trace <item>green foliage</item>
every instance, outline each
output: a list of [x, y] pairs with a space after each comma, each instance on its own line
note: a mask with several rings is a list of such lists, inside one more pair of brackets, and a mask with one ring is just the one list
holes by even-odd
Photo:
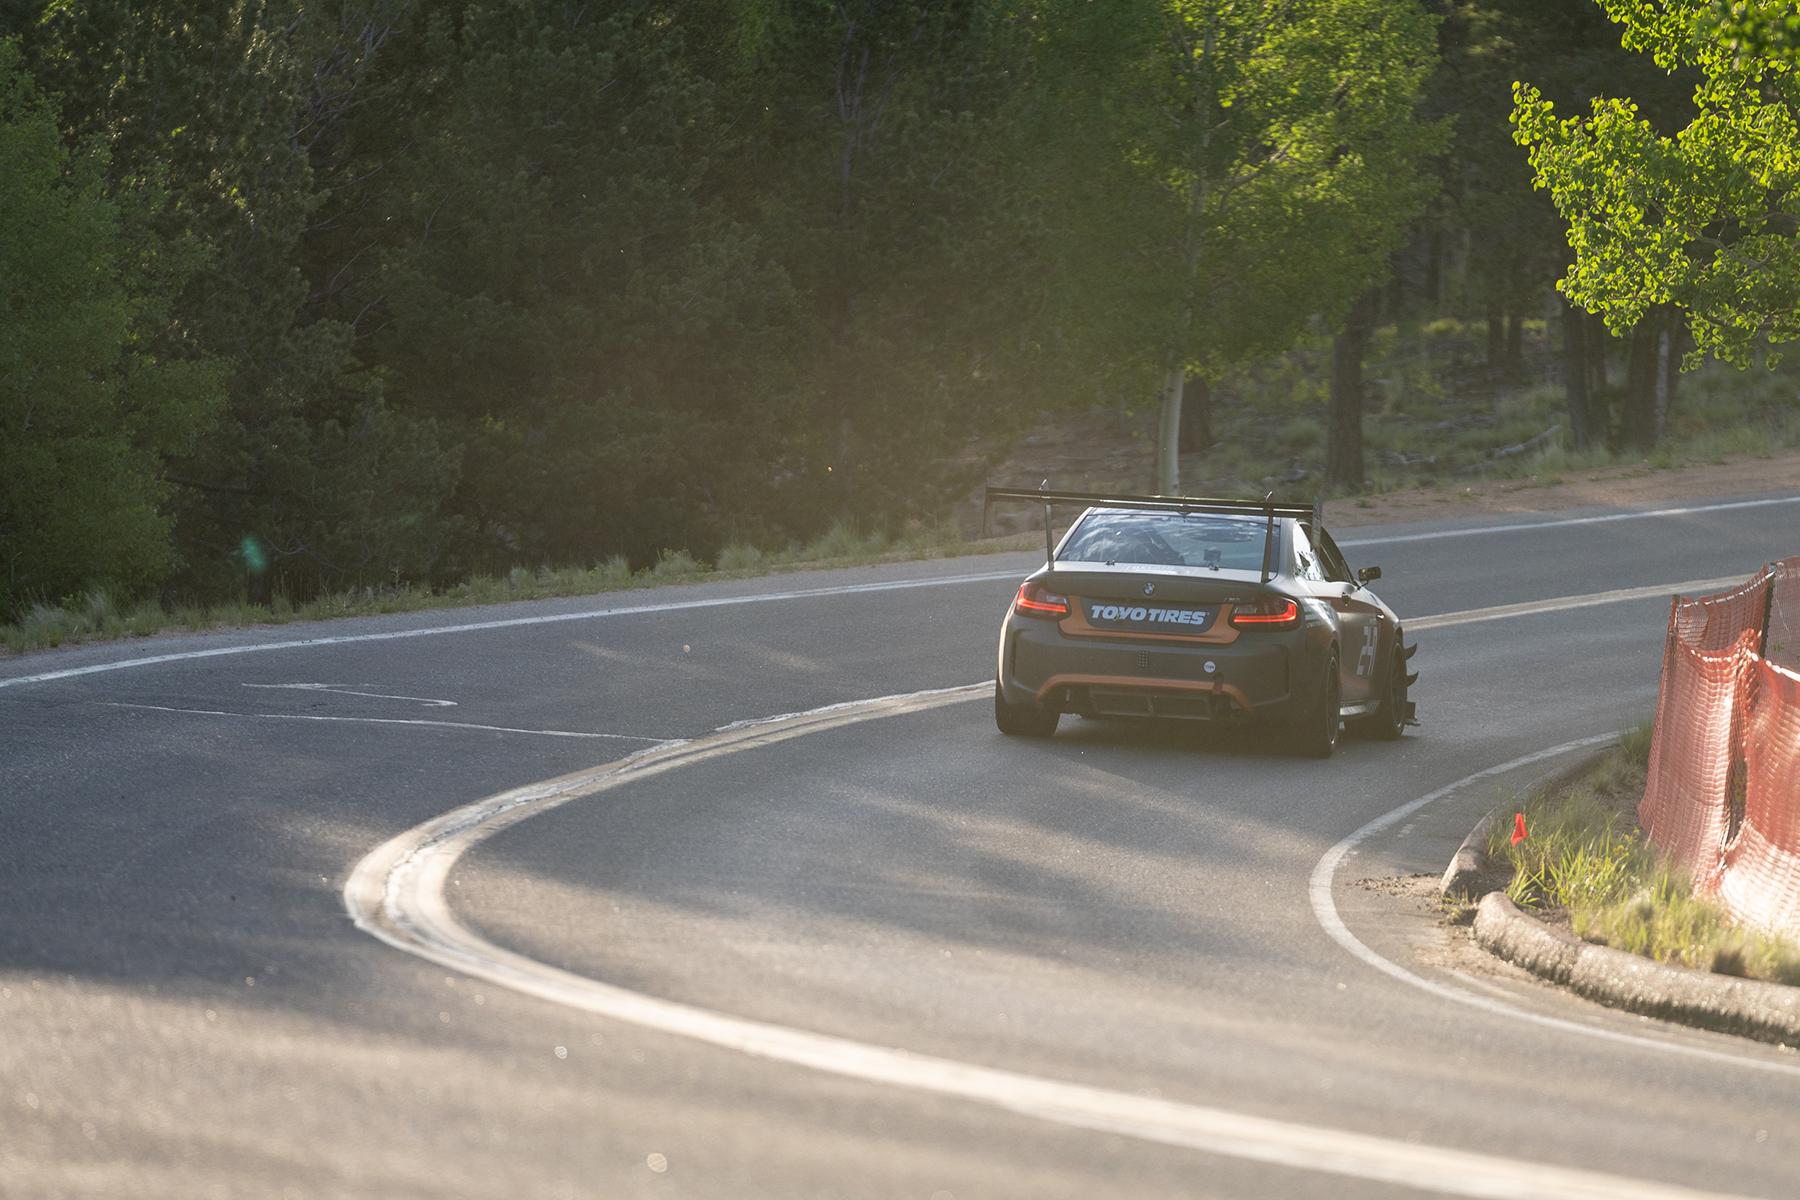
[[664, 549], [658, 556], [656, 563], [650, 570], [651, 578], [660, 581], [673, 581], [705, 573], [706, 567], [696, 560], [685, 550], [672, 550]]
[[517, 6], [470, 5], [436, 11], [412, 31], [417, 54], [432, 67], [406, 129], [416, 144], [384, 193], [378, 270], [350, 293], [349, 304], [376, 304], [387, 320], [368, 346], [396, 403], [440, 422], [466, 447], [466, 464], [452, 505], [465, 522], [454, 568], [589, 559], [620, 551], [646, 563], [663, 542], [703, 547], [713, 540], [710, 497], [747, 490], [780, 450], [765, 372], [779, 362], [792, 296], [783, 272], [718, 198], [720, 160], [735, 151], [714, 87], [682, 56], [683, 40], [647, 5], [620, 5], [602, 17], [558, 4]]
[[144, 636], [162, 631], [170, 622], [156, 600], [145, 598], [123, 612], [107, 592], [95, 591], [77, 599], [72, 598], [60, 605], [32, 604], [11, 624], [0, 624], [0, 642], [15, 650], [53, 647], [92, 639]]
[[1608, 15], [1623, 25], [1626, 45], [1649, 54], [1664, 68], [1697, 71], [1693, 119], [1671, 135], [1660, 131], [1629, 98], [1594, 99], [1587, 117], [1560, 118], [1557, 106], [1527, 82], [1515, 86], [1516, 139], [1529, 148], [1538, 185], [1548, 189], [1567, 222], [1576, 260], [1560, 286], [1573, 302], [1602, 314], [1614, 331], [1631, 327], [1656, 305], [1672, 303], [1685, 311], [1698, 356], [1712, 354], [1741, 366], [1750, 363], [1759, 346], [1775, 347], [1800, 336], [1800, 241], [1794, 234], [1800, 215], [1800, 78], [1786, 42], [1787, 20], [1760, 20], [1776, 10], [1760, 4], [1736, 4], [1727, 14], [1736, 29], [1758, 31], [1758, 37], [1718, 37], [1720, 10], [1711, 0], [1681, 0], [1653, 5], [1641, 0], [1602, 0]]
[[27, 36], [36, 75], [61, 97], [66, 136], [107, 148], [106, 186], [146, 270], [166, 276], [167, 307], [144, 332], [143, 345], [169, 367], [223, 368], [228, 410], [198, 441], [164, 450], [186, 570], [180, 583], [213, 595], [247, 586], [259, 595], [285, 587], [308, 593], [326, 584], [427, 570], [445, 531], [433, 510], [455, 476], [456, 451], [441, 445], [432, 426], [382, 407], [379, 379], [359, 369], [348, 324], [318, 318], [302, 249], [328, 193], [314, 173], [313, 154], [327, 155], [341, 106], [344, 54], [328, 32], [358, 28], [347, 8], [285, 0], [142, 4], [96, 0], [50, 6]]
[[1304, 416], [1294, 418], [1284, 423], [1278, 434], [1279, 441], [1283, 448], [1293, 452], [1306, 452], [1319, 450], [1323, 447], [1325, 439], [1325, 427], [1315, 418]]
[[747, 543], [735, 541], [727, 544], [718, 553], [716, 566], [720, 572], [752, 572], [762, 564], [764, 555], [761, 549]]
[[[1383, 278], [1412, 217], [1444, 180], [1477, 276], [1521, 311], [1554, 257], [1554, 223], [1525, 191], [1506, 127], [1507, 85], [1525, 60], [1559, 104], [1590, 75], [1620, 81], [1617, 46], [1595, 52], [1590, 20], [1559, 0], [1426, 0], [1347, 0], [974, 0], [925, 5], [869, 0], [626, 0], [596, 7], [551, 0], [22, 0], [0, 8], [0, 29], [18, 32], [38, 141], [56, 131], [62, 166], [9, 145], [5, 188], [63, 196], [72, 244], [34, 257], [34, 296], [64, 296], [0, 330], [0, 347], [62, 390], [33, 386], [35, 432], [51, 395], [69, 419], [56, 438], [8, 437], [5, 529], [11, 599], [141, 591], [302, 607], [318, 597], [435, 595], [467, 578], [509, 596], [511, 573], [615, 560], [650, 571], [672, 545], [701, 561], [779, 565], [791, 554], [877, 555], [951, 540], [937, 521], [1045, 407], [1148, 399], [1172, 378], [1202, 377], [1256, 411], [1217, 417], [1235, 435], [1208, 466], [1254, 484], [1314, 469], [1326, 362], [1317, 350], [1349, 303]], [[1536, 403], [1448, 435], [1431, 431], [1459, 403], [1461, 378], [1430, 332], [1411, 361], [1388, 333], [1370, 350], [1378, 479], [1475, 459], [1548, 423]], [[1747, 1], [1707, 9], [1746, 58], [1785, 37]], [[1451, 115], [1459, 120], [1453, 165], [1431, 174]], [[5, 248], [28, 258], [63, 234]]]
[[95, 588], [132, 592], [160, 582], [174, 566], [160, 457], [186, 448], [211, 418], [218, 395], [216, 374], [204, 361], [167, 362], [155, 352], [153, 333], [164, 313], [157, 270], [144, 270], [147, 252], [130, 238], [104, 188], [105, 153], [89, 141], [70, 149], [61, 141], [55, 107], [35, 94], [15, 44], [0, 39], [0, 615], [22, 608], [27, 602]]
[[1121, 386], [1147, 393], [1171, 364], [1211, 377], [1257, 354], [1285, 348], [1315, 314], [1334, 325], [1353, 298], [1382, 276], [1388, 256], [1433, 188], [1423, 161], [1443, 143], [1444, 128], [1414, 115], [1423, 82], [1433, 66], [1432, 23], [1415, 3], [1387, 0], [1310, 0], [1300, 3], [1135, 2], [1125, 5], [1043, 4], [1045, 72], [1054, 72], [1056, 132], [1044, 152], [1063, 202], [1051, 214], [1067, 263], [1058, 290], [1068, 336], [1103, 363], [1115, 364]]
[[1045, 119], [1031, 40], [1039, 18], [1032, 8], [986, 0], [940, 5], [887, 3], [883, 0], [765, 0], [738, 10], [728, 76], [750, 160], [735, 163], [761, 229], [788, 272], [797, 297], [793, 318], [806, 332], [789, 357], [783, 474], [777, 495], [808, 518], [791, 531], [805, 537], [840, 519], [891, 526], [940, 512], [945, 499], [972, 486], [984, 466], [963, 453], [973, 436], [1019, 425], [1048, 400], [1062, 397], [1039, 317], [1048, 254], [1043, 215], [1056, 197], [1037, 186]]
[[1568, 244], [1554, 205], [1532, 186], [1532, 169], [1512, 138], [1513, 82], [1524, 76], [1559, 104], [1585, 106], [1598, 89], [1624, 89], [1658, 112], [1681, 110], [1692, 84], [1684, 75], [1671, 76], [1620, 46], [1617, 33], [1596, 5], [1583, 0], [1442, 0], [1441, 62], [1430, 88], [1430, 107], [1455, 121], [1455, 141], [1441, 162], [1443, 189], [1433, 222], [1453, 236], [1468, 236], [1473, 293], [1464, 300], [1477, 312], [1519, 314], [1546, 290], [1550, 279], [1567, 264]]
[[1506, 891], [1511, 899], [1527, 907], [1548, 906], [1571, 910], [1609, 904], [1625, 896], [1648, 865], [1648, 854], [1633, 836], [1628, 818], [1616, 808], [1579, 791], [1553, 805], [1527, 806], [1530, 833], [1526, 841], [1510, 851], [1516, 869]]
[[886, 549], [886, 539], [879, 533], [861, 533], [853, 523], [841, 520], [833, 523], [826, 531], [796, 551], [800, 557], [821, 561], [835, 559], [856, 559], [878, 555]]
[[1711, 11], [1704, 12], [1696, 23], [1696, 33], [1702, 38], [1716, 41], [1732, 54], [1742, 57], [1758, 57], [1783, 60], [1791, 64], [1800, 63], [1800, 14], [1789, 0], [1712, 0]]
[[1506, 892], [1517, 904], [1565, 911], [1576, 936], [1662, 961], [1725, 974], [1748, 976], [1790, 984], [1800, 983], [1800, 947], [1790, 939], [1734, 924], [1718, 902], [1694, 895], [1688, 881], [1661, 862], [1639, 834], [1632, 813], [1643, 790], [1652, 728], [1647, 722], [1623, 735], [1621, 742], [1581, 778], [1524, 802], [1529, 836], [1516, 846], [1510, 844], [1511, 821], [1496, 822], [1490, 829], [1486, 852], [1515, 870]]
[[1800, 946], [1789, 938], [1734, 924], [1725, 909], [1715, 901], [1695, 896], [1687, 879], [1659, 864], [1648, 869], [1630, 895], [1606, 905], [1583, 906], [1571, 913], [1573, 931], [1580, 937], [1657, 960], [1721, 974], [1756, 978], [1791, 985], [1800, 984]]
[[1445, 130], [1415, 113], [1432, 61], [1432, 22], [1413, 0], [1182, 0], [1138, 0], [1101, 6], [1073, 0], [1045, 0], [1041, 63], [1054, 116], [1043, 159], [1061, 203], [1046, 213], [1063, 264], [1052, 272], [1055, 332], [1074, 357], [1098, 364], [1069, 381], [1135, 395], [1160, 394], [1153, 488], [1180, 490], [1178, 445], [1188, 379], [1215, 380], [1232, 366], [1292, 344], [1311, 319], [1338, 326], [1355, 300], [1384, 278], [1389, 257], [1433, 188], [1423, 161], [1440, 146]]

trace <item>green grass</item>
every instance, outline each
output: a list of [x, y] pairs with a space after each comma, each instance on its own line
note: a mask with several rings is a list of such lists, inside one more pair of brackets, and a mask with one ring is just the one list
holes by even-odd
[[762, 566], [765, 557], [763, 551], [756, 546], [741, 542], [733, 542], [722, 548], [719, 554], [716, 566], [721, 572], [752, 572]]
[[724, 547], [713, 564], [700, 561], [685, 550], [663, 550], [654, 566], [634, 572], [622, 556], [589, 567], [515, 568], [501, 576], [477, 576], [445, 588], [406, 585], [357, 588], [298, 603], [278, 593], [266, 604], [239, 602], [204, 604], [164, 604], [150, 598], [123, 608], [106, 594], [97, 591], [56, 604], [35, 603], [11, 623], [0, 623], [0, 646], [15, 654], [79, 643], [153, 635], [461, 607], [590, 594], [708, 580], [723, 580], [805, 569], [960, 556], [1042, 546], [1039, 533], [976, 542], [960, 536], [950, 524], [914, 524], [895, 536], [863, 532], [840, 522], [814, 540], [770, 550], [738, 542]]
[[1297, 416], [1285, 421], [1278, 433], [1278, 441], [1288, 451], [1310, 455], [1323, 451], [1326, 439], [1324, 425], [1318, 419], [1307, 416]]
[[697, 561], [685, 550], [673, 550], [665, 549], [658, 555], [658, 560], [648, 573], [654, 582], [672, 582], [689, 580], [709, 572], [710, 568]]
[[139, 636], [158, 631], [167, 621], [161, 606], [152, 601], [141, 602], [122, 612], [105, 592], [95, 591], [61, 605], [34, 604], [14, 625], [5, 626], [9, 647], [15, 635], [22, 643], [33, 645], [57, 645], [64, 642], [93, 637], [112, 638]]
[[1725, 909], [1713, 900], [1695, 895], [1685, 876], [1670, 869], [1643, 840], [1635, 819], [1635, 806], [1643, 791], [1650, 735], [1647, 723], [1627, 736], [1588, 771], [1563, 786], [1527, 799], [1519, 808], [1525, 813], [1529, 836], [1517, 846], [1511, 845], [1512, 820], [1496, 821], [1488, 836], [1487, 853], [1514, 870], [1506, 894], [1523, 907], [1567, 915], [1572, 932], [1584, 939], [1662, 961], [1714, 972], [1800, 985], [1800, 945], [1790, 939], [1734, 924]]

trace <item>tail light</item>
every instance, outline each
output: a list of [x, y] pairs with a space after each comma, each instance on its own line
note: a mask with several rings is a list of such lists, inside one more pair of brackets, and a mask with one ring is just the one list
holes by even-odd
[[1029, 580], [1021, 585], [1015, 600], [1015, 610], [1022, 615], [1043, 619], [1059, 619], [1069, 615], [1069, 603], [1066, 596], [1050, 592], [1038, 582]]
[[1265, 593], [1252, 605], [1235, 609], [1230, 618], [1230, 624], [1235, 627], [1254, 630], [1295, 628], [1300, 622], [1300, 614], [1296, 602], [1291, 598]]

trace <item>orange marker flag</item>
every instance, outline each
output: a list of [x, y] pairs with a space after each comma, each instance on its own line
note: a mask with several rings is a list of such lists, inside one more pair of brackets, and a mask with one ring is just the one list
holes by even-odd
[[1511, 844], [1515, 846], [1527, 838], [1527, 829], [1523, 811], [1515, 812], [1515, 823], [1513, 832], [1511, 836]]

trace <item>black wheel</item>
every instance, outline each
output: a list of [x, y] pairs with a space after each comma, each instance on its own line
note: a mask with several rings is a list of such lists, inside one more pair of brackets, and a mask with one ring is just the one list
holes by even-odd
[[1407, 680], [1407, 665], [1401, 640], [1396, 639], [1392, 648], [1386, 682], [1383, 689], [1380, 708], [1363, 721], [1362, 730], [1376, 740], [1397, 740], [1403, 736], [1407, 723], [1409, 692]]
[[1000, 732], [1008, 736], [1040, 738], [1050, 738], [1055, 732], [1061, 715], [1057, 712], [1038, 708], [1034, 706], [1011, 705], [1007, 702], [999, 683], [996, 681], [994, 697], [995, 722]]
[[1305, 756], [1322, 759], [1330, 757], [1337, 745], [1342, 725], [1341, 708], [1341, 682], [1337, 650], [1333, 649], [1328, 658], [1323, 678], [1313, 703], [1297, 718], [1294, 742], [1297, 751]]

